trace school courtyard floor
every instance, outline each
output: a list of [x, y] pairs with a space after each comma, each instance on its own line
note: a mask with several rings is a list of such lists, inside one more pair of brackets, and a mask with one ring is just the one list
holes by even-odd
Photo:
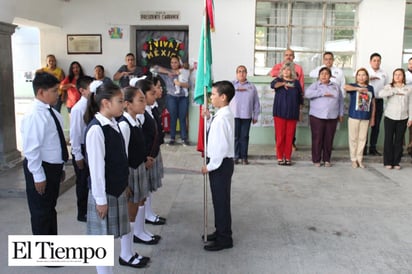
[[[149, 230], [162, 236], [159, 244], [154, 246], [134, 245], [136, 251], [152, 258], [148, 268], [138, 270], [118, 265], [119, 241], [115, 241], [115, 273], [281, 273], [412, 273], [412, 164], [409, 156], [404, 157], [401, 171], [384, 169], [381, 157], [365, 157], [366, 169], [353, 169], [348, 158], [348, 151], [333, 151], [333, 166], [317, 168], [310, 163], [310, 150], [300, 149], [294, 155], [294, 164], [289, 167], [276, 165], [273, 156], [273, 146], [250, 146], [250, 166], [236, 165], [231, 188], [234, 248], [216, 252], [203, 251], [203, 177], [199, 172], [202, 161], [194, 146], [186, 147], [178, 145], [162, 147], [165, 170], [164, 186], [154, 194], [153, 204], [156, 212], [168, 219], [165, 226], [148, 226]], [[3, 245], [0, 251], [0, 273], [78, 273], [95, 273], [95, 268], [91, 266], [54, 268], [36, 267], [9, 267], [7, 259], [7, 235], [31, 234], [29, 216], [24, 187], [24, 180], [20, 166], [0, 173], [0, 239]], [[73, 180], [69, 178], [63, 185], [64, 193], [59, 197], [57, 206], [59, 229], [59, 234], [85, 235], [85, 224], [76, 221], [76, 201]], [[209, 193], [208, 206], [208, 231], [213, 232], [213, 212]], [[68, 165], [65, 170], [73, 176], [72, 166]]]

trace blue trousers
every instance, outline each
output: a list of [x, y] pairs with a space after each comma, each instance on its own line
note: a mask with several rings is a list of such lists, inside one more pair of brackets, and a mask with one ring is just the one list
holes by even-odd
[[248, 159], [248, 154], [249, 134], [252, 119], [247, 119], [235, 118], [235, 159]]
[[171, 120], [170, 123], [170, 136], [172, 140], [175, 140], [177, 119], [179, 119], [180, 127], [180, 135], [182, 140], [187, 140], [187, 130], [186, 119], [188, 111], [188, 97], [181, 97], [173, 96], [168, 94], [166, 104], [168, 112], [169, 110]]

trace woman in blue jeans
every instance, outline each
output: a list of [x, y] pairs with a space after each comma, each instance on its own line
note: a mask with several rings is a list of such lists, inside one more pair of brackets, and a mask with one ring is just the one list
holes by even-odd
[[[188, 112], [188, 98], [183, 89], [184, 88], [189, 88], [189, 83], [179, 82], [178, 78], [179, 74], [180, 66], [180, 59], [176, 56], [172, 56], [170, 62], [171, 69], [167, 69], [162, 67], [158, 67], [157, 69], [160, 75], [165, 83], [167, 92], [166, 107], [170, 114], [171, 121], [170, 122], [170, 138], [169, 145], [174, 145], [176, 142], [176, 129], [177, 119], [179, 119], [180, 127], [180, 135], [182, 140], [182, 144], [185, 146], [189, 145], [187, 133], [186, 117]], [[176, 86], [180, 87], [180, 92], [176, 90]]]

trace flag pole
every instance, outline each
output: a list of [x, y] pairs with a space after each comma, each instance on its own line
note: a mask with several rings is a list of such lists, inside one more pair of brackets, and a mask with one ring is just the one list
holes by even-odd
[[[204, 197], [204, 238], [204, 242], [207, 242], [207, 237], [208, 231], [207, 227], [208, 221], [208, 215], [207, 204], [208, 200], [207, 193], [207, 185], [208, 177], [207, 173], [203, 175]], [[207, 32], [206, 34], [207, 22], [207, 0], [204, 0], [204, 22], [203, 41], [203, 48], [204, 52], [203, 57], [204, 57], [203, 64], [203, 74], [206, 75], [207, 65], [207, 55], [205, 51], [207, 51], [206, 38]], [[203, 117], [204, 121], [204, 165], [207, 165], [207, 117], [205, 116]], [[201, 111], [204, 111], [208, 109], [207, 88], [207, 84], [204, 80], [204, 104]]]

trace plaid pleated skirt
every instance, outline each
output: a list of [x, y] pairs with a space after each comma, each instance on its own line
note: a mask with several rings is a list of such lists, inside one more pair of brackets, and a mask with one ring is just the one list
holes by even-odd
[[149, 192], [149, 185], [147, 173], [145, 166], [145, 163], [141, 163], [136, 169], [132, 168], [129, 168], [129, 180], [128, 185], [131, 190], [133, 194], [129, 199], [130, 202], [137, 203], [139, 202], [148, 196]]
[[117, 238], [130, 232], [130, 225], [128, 216], [127, 201], [126, 195], [124, 191], [118, 198], [114, 196], [107, 194], [106, 193], [108, 205], [108, 212], [107, 216], [103, 219], [99, 218], [96, 208], [96, 204], [95, 200], [92, 195], [91, 191], [89, 191], [88, 199], [87, 218], [87, 235], [114, 235], [114, 238]]
[[147, 170], [148, 179], [149, 183], [149, 189], [151, 192], [156, 190], [162, 186], [162, 179], [164, 175], [164, 170], [162, 156], [160, 150], [157, 156], [151, 169]]

